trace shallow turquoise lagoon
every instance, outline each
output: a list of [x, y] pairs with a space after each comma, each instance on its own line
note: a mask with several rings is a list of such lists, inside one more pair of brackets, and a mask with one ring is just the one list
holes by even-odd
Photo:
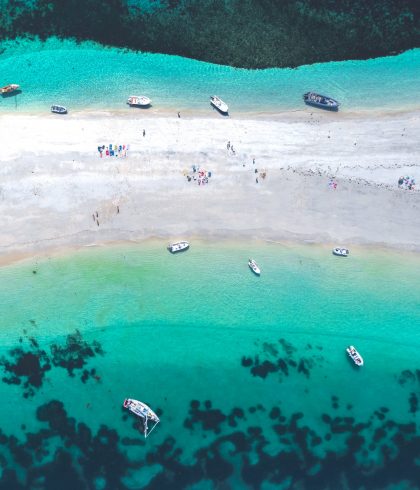
[[[162, 242], [147, 242], [140, 245], [124, 245], [82, 250], [69, 255], [29, 259], [0, 269], [1, 406], [0, 448], [4, 468], [15, 471], [20, 482], [56, 484], [63, 460], [71, 470], [68, 479], [74, 488], [188, 488], [260, 488], [305, 488], [324, 488], [344, 482], [351, 488], [415, 488], [418, 471], [420, 365], [419, 257], [415, 255], [360, 248], [352, 250], [349, 259], [335, 258], [327, 248], [270, 243], [220, 243], [194, 242], [189, 252], [170, 256]], [[120, 405], [126, 396], [141, 399], [158, 411], [162, 421], [146, 442]], [[345, 354], [345, 347], [353, 343], [365, 358], [365, 367], [356, 370]], [[256, 278], [246, 265], [249, 256], [255, 257], [263, 272]]]
[[3, 83], [19, 83], [23, 92], [16, 97], [0, 99], [0, 113], [11, 112], [48, 112], [51, 103], [65, 104], [70, 110], [108, 110], [131, 111], [125, 103], [128, 96], [134, 94], [146, 94], [152, 99], [154, 109], [163, 111], [190, 111], [194, 114], [207, 114], [210, 110], [208, 95], [217, 94], [229, 104], [231, 114], [306, 110], [302, 100], [302, 93], [312, 90], [327, 94], [339, 100], [344, 112], [367, 110], [413, 110], [419, 108], [418, 93], [420, 86], [420, 49], [411, 50], [397, 56], [361, 61], [351, 61], [324, 63], [292, 69], [245, 70], [211, 64], [174, 56], [131, 52], [90, 43], [77, 44], [73, 42], [50, 39], [46, 43], [24, 40], [1, 44], [0, 67]]

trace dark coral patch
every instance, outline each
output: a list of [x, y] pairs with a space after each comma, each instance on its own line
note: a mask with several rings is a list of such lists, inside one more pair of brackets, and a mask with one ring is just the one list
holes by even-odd
[[9, 359], [3, 356], [0, 360], [0, 364], [7, 375], [1, 379], [8, 384], [23, 384], [24, 396], [34, 396], [35, 390], [41, 387], [44, 379], [45, 373], [52, 368], [48, 357], [45, 351], [34, 347], [31, 352], [20, 347], [11, 350], [9, 353]]
[[[52, 366], [65, 368], [72, 376], [75, 369], [82, 369], [91, 357], [104, 354], [99, 343], [95, 341], [88, 343], [82, 339], [80, 332], [76, 331], [77, 332], [66, 337], [66, 341], [64, 346], [53, 344], [51, 348], [52, 355], [50, 356], [45, 350], [41, 349], [37, 340], [33, 337], [27, 337], [19, 339], [21, 344], [25, 339], [28, 346], [25, 348], [20, 346], [9, 351], [8, 357], [3, 356], [0, 360], [0, 364], [7, 375], [1, 379], [8, 384], [15, 384], [23, 386], [23, 396], [27, 398], [34, 395], [36, 390], [40, 388], [43, 384], [46, 372], [50, 370]], [[82, 374], [81, 379], [84, 384], [89, 378], [93, 378], [97, 381], [101, 380], [94, 368], [89, 370], [85, 369]]]
[[[64, 345], [55, 344], [51, 345], [51, 350], [52, 364], [57, 367], [61, 367], [67, 370], [70, 376], [74, 376], [74, 371], [84, 368], [89, 359], [94, 357], [97, 355], [104, 355], [101, 345], [96, 340], [90, 343], [84, 340], [78, 330], [73, 334], [68, 335]], [[86, 381], [86, 375], [82, 375]]]
[[[283, 338], [278, 341], [283, 351], [281, 354], [275, 344], [263, 343], [261, 347], [261, 352], [254, 356], [242, 356], [241, 363], [242, 367], [250, 368], [250, 375], [264, 379], [269, 375], [274, 373], [278, 373], [280, 380], [285, 376], [289, 376], [291, 369], [309, 378], [311, 369], [318, 363], [322, 362], [324, 359], [317, 354], [303, 357], [299, 357], [297, 353], [297, 348]], [[307, 346], [304, 351], [313, 350]]]
[[415, 393], [411, 393], [410, 395], [409, 402], [409, 412], [413, 414], [416, 414], [419, 408], [419, 401], [417, 396]]
[[200, 409], [200, 404], [193, 400], [190, 404], [189, 416], [184, 422], [184, 426], [192, 430], [196, 424], [201, 425], [204, 431], [213, 431], [216, 433], [220, 433], [221, 429], [220, 426], [228, 418], [219, 409], [215, 409], [211, 408], [211, 402], [209, 401], [206, 402], [203, 410]]
[[[388, 419], [381, 421], [375, 413], [388, 413], [381, 408], [372, 414], [372, 422], [324, 413], [322, 419], [329, 433], [318, 433], [317, 428], [305, 425], [305, 413], [299, 412], [283, 415], [278, 407], [269, 408], [259, 404], [249, 408], [276, 422], [272, 427], [255, 425], [257, 417], [246, 417], [247, 411], [240, 407], [224, 412], [216, 408], [212, 400], [191, 400], [188, 425], [197, 433], [210, 431], [218, 435], [207, 437], [211, 442], [197, 450], [193, 456], [183, 461], [184, 447], [173, 437], [168, 437], [160, 444], [146, 442], [140, 437], [122, 437], [117, 431], [103, 425], [96, 431], [70, 417], [61, 401], [54, 400], [37, 408], [37, 419], [44, 427], [36, 433], [26, 434], [26, 442], [21, 442], [15, 437], [0, 433], [0, 442], [6, 461], [10, 460], [20, 469], [16, 474], [4, 470], [0, 478], [0, 488], [20, 488], [18, 478], [26, 478], [22, 488], [57, 488], [106, 489], [128, 490], [125, 482], [132, 478], [132, 471], [148, 466], [157, 468], [149, 482], [141, 486], [146, 489], [169, 489], [196, 488], [208, 486], [220, 488], [262, 488], [266, 486], [286, 487], [293, 481], [296, 488], [309, 489], [340, 488], [343, 480], [349, 488], [382, 488], [402, 481], [414, 488], [418, 481], [419, 469], [416, 461], [420, 439], [415, 422], [403, 424]], [[328, 449], [330, 439], [334, 447], [342, 445], [337, 452]], [[139, 459], [129, 460], [126, 452], [136, 454]], [[59, 477], [69, 479], [60, 486], [58, 482]], [[278, 441], [273, 446], [273, 433]]]
[[248, 367], [252, 366], [253, 362], [252, 358], [247, 357], [243, 356], [241, 362], [243, 367]]

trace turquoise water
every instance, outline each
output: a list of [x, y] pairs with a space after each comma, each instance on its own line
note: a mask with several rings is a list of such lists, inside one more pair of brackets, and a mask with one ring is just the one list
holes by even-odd
[[[34, 482], [37, 467], [43, 484], [57, 485], [63, 462], [67, 460], [69, 488], [221, 488], [320, 488], [418, 488], [418, 449], [420, 442], [418, 398], [420, 394], [419, 335], [420, 262], [418, 256], [356, 248], [348, 259], [335, 258], [327, 248], [266, 243], [194, 243], [187, 253], [172, 256], [166, 252], [164, 242], [82, 250], [69, 256], [32, 259], [0, 268], [0, 352], [2, 374], [0, 415], [3, 467], [15, 470], [20, 482]], [[160, 412], [162, 421], [146, 442], [120, 407], [125, 396], [141, 399]], [[345, 347], [353, 343], [365, 358], [365, 367], [356, 370], [345, 354]], [[30, 361], [28, 353], [47, 369], [27, 384]], [[262, 268], [260, 279], [247, 268], [248, 256], [253, 256]], [[81, 337], [67, 338], [78, 329]]]
[[342, 102], [342, 111], [415, 109], [420, 107], [418, 96], [420, 85], [420, 49], [415, 49], [396, 56], [360, 61], [331, 62], [291, 69], [246, 70], [216, 65], [168, 55], [138, 53], [112, 48], [104, 48], [93, 43], [82, 43], [78, 45], [73, 42], [50, 39], [44, 45], [37, 41], [23, 41], [3, 43], [0, 62], [3, 84], [14, 83], [20, 84], [23, 92], [16, 97], [0, 99], [0, 113], [11, 112], [45, 112], [53, 102], [65, 105], [71, 110], [113, 110], [130, 111], [125, 102], [129, 94], [146, 94], [152, 99], [154, 109], [164, 111], [190, 111], [204, 114], [209, 112], [208, 96], [215, 93], [228, 102], [231, 114], [253, 112], [278, 112], [288, 110], [305, 110], [302, 100], [302, 94], [310, 89], [328, 94]]

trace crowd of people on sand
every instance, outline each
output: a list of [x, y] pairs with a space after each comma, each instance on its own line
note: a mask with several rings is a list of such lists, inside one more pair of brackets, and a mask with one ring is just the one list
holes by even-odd
[[195, 182], [199, 185], [205, 185], [209, 183], [209, 179], [211, 178], [212, 174], [212, 172], [201, 168], [198, 166], [194, 165], [192, 166], [192, 170], [191, 172], [185, 171], [184, 174], [186, 177], [188, 182]]
[[338, 185], [336, 181], [335, 182], [334, 178], [330, 178], [329, 181], [328, 186], [329, 188], [334, 190], [337, 189], [337, 185]]
[[404, 177], [405, 176], [401, 176], [398, 181], [398, 187], [403, 189], [410, 190], [414, 190], [415, 188], [415, 179], [408, 176]]
[[123, 158], [127, 157], [127, 153], [129, 149], [129, 145], [122, 144], [124, 145], [109, 144], [108, 146], [104, 145], [96, 147], [101, 158], [104, 156], [107, 157], [116, 157]]

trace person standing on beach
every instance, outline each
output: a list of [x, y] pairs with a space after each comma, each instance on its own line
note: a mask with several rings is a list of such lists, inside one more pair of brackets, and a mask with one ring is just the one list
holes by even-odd
[[181, 118], [180, 112], [178, 112], [178, 118]]
[[145, 137], [146, 133], [145, 129], [143, 129], [143, 137]]

